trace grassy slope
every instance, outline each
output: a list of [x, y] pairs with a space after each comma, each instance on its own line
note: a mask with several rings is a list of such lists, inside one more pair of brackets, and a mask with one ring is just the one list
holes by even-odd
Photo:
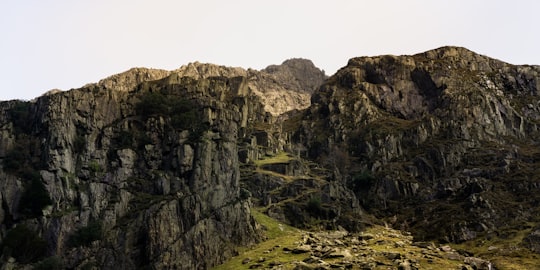
[[[283, 224], [263, 214], [264, 208], [259, 209], [252, 209], [252, 214], [259, 224], [263, 226], [266, 238], [263, 242], [251, 247], [247, 247], [240, 250], [240, 254], [222, 265], [216, 267], [213, 269], [247, 269], [258, 262], [259, 258], [264, 258], [265, 262], [259, 262], [264, 267], [269, 267], [273, 261], [282, 263], [281, 269], [293, 269], [295, 264], [290, 263], [296, 261], [301, 261], [306, 258], [306, 254], [294, 254], [283, 251], [283, 247], [294, 247], [302, 242], [302, 238], [307, 232]], [[362, 247], [374, 260], [385, 262], [385, 253], [392, 252], [403, 254], [408, 254], [407, 257], [417, 261], [421, 269], [460, 269], [464, 261], [447, 258], [447, 254], [436, 249], [428, 251], [429, 255], [426, 255], [426, 250], [413, 245], [409, 241], [409, 236], [403, 236], [400, 232], [378, 226], [374, 226], [366, 229], [366, 232], [377, 236]], [[481, 238], [458, 245], [451, 245], [457, 250], [462, 250], [470, 252], [475, 256], [490, 260], [500, 269], [535, 269], [540, 263], [540, 256], [520, 247], [520, 242], [530, 229], [517, 231], [510, 237], [504, 239], [500, 238], [489, 239]], [[293, 158], [283, 151], [274, 156], [255, 161], [256, 171], [260, 173], [265, 173], [291, 181], [293, 177], [261, 169], [263, 165], [287, 163]], [[408, 243], [398, 246], [390, 244], [399, 241]], [[241, 263], [247, 259], [249, 259], [249, 263]]]
[[[266, 240], [250, 248], [246, 248], [245, 250], [240, 250], [240, 255], [233, 258], [224, 264], [213, 268], [217, 270], [232, 269], [248, 269], [250, 265], [254, 264], [259, 258], [264, 257], [267, 263], [272, 261], [287, 262], [298, 260], [302, 260], [304, 256], [295, 254], [282, 252], [282, 246], [293, 246], [296, 242], [301, 241], [302, 231], [292, 227], [282, 224], [275, 220], [265, 215], [256, 209], [252, 209], [252, 214], [256, 221], [265, 228], [265, 232]], [[242, 261], [248, 258], [252, 261], [246, 264], [242, 264]]]

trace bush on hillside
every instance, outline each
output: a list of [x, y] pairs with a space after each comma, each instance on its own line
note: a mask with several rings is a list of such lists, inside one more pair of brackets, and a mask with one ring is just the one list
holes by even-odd
[[23, 225], [19, 225], [16, 227], [11, 229], [3, 240], [2, 245], [2, 254], [5, 258], [12, 257], [16, 259], [19, 262], [24, 264], [34, 262], [44, 257], [46, 250], [46, 242], [34, 231]]

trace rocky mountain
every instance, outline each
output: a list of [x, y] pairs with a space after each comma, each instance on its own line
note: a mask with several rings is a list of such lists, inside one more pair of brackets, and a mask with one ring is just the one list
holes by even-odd
[[[0, 222], [2, 226], [2, 259], [9, 269], [40, 261], [45, 265], [61, 265], [66, 268], [89, 269], [177, 268], [184, 269], [204, 269], [220, 263], [235, 254], [237, 246], [244, 246], [258, 241], [262, 235], [260, 229], [251, 216], [248, 191], [240, 189], [239, 142], [249, 135], [250, 126], [256, 123], [265, 123], [278, 111], [307, 108], [306, 94], [298, 88], [287, 89], [269, 73], [195, 63], [173, 71], [136, 68], [75, 90], [64, 92], [52, 91], [32, 102], [12, 101], [0, 104], [1, 139], [0, 156], [2, 160], [0, 196], [2, 203]], [[287, 104], [264, 104], [262, 98], [286, 100]], [[256, 148], [249, 155], [256, 155]]]
[[322, 269], [334, 267], [368, 269], [436, 269], [441, 266], [462, 269], [525, 269], [539, 264], [540, 235], [538, 186], [540, 99], [540, 66], [515, 66], [457, 47], [445, 47], [412, 56], [357, 57], [329, 78], [309, 60], [291, 59], [260, 71], [193, 62], [174, 71], [136, 68], [71, 91], [51, 91], [31, 102], [11, 101], [0, 103], [0, 225], [2, 269], [207, 269], [266, 245], [275, 245], [263, 253], [298, 260], [288, 254], [301, 247], [304, 263], [288, 263], [282, 260], [254, 262], [253, 258], [229, 268]]
[[[514, 66], [476, 54], [463, 48], [445, 47], [417, 55], [397, 57], [391, 56], [353, 59], [314, 94], [302, 133], [312, 158], [320, 160], [339, 154], [347, 157], [348, 162], [344, 164], [342, 159], [334, 165], [345, 177], [362, 202], [382, 215], [396, 215], [395, 223], [406, 229], [414, 228], [424, 232], [424, 237], [450, 242], [460, 242], [472, 239], [483, 233], [493, 233], [498, 227], [516, 225], [526, 221], [535, 221], [535, 212], [538, 199], [533, 192], [538, 183], [535, 174], [539, 116], [538, 97], [540, 66]], [[362, 173], [370, 173], [374, 179], [366, 180]], [[452, 216], [451, 222], [439, 222]]]

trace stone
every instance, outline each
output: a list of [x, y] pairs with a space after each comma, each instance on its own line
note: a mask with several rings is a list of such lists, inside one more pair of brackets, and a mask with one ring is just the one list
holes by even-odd
[[311, 256], [303, 260], [304, 263], [311, 264], [320, 263], [320, 258], [319, 258], [315, 256]]
[[474, 269], [483, 270], [490, 270], [493, 268], [492, 263], [486, 260], [474, 257], [465, 257], [464, 259], [464, 263], [469, 265], [473, 267]]
[[268, 267], [274, 267], [282, 265], [282, 263], [277, 261], [272, 261], [268, 263]]
[[295, 254], [301, 254], [311, 252], [312, 249], [311, 246], [307, 245], [300, 245], [291, 250], [292, 253]]
[[463, 258], [464, 257], [459, 254], [454, 252], [448, 252], [443, 255], [444, 258], [451, 260], [462, 260]]
[[444, 246], [441, 246], [439, 249], [444, 252], [451, 252], [456, 251], [449, 246], [447, 245]]
[[295, 265], [293, 269], [296, 270], [312, 270], [316, 268], [314, 267], [313, 267], [304, 262], [295, 262]]
[[394, 260], [403, 258], [401, 257], [403, 256], [399, 253], [393, 252], [389, 252], [385, 254], [386, 258], [390, 259], [388, 260]]
[[363, 233], [357, 237], [361, 241], [365, 241], [370, 240], [374, 238], [374, 235], [372, 234], [367, 233]]
[[410, 265], [412, 264], [407, 260], [404, 261], [399, 263], [398, 268], [398, 270], [411, 270], [414, 268]]
[[522, 241], [523, 245], [530, 249], [532, 251], [538, 254], [540, 254], [540, 226], [538, 226], [534, 228], [533, 229]]
[[351, 258], [352, 256], [352, 255], [348, 249], [342, 249], [338, 248], [333, 251], [329, 252], [322, 257], [325, 258], [330, 259], [339, 258]]

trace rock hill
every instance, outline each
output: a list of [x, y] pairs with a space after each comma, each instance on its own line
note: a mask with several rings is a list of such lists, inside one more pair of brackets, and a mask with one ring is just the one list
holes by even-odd
[[[330, 78], [305, 59], [292, 59], [260, 71], [193, 62], [174, 71], [136, 68], [72, 91], [52, 91], [32, 102], [10, 101], [0, 103], [0, 225], [0, 234], [3, 269], [140, 269], [209, 269], [237, 256], [222, 268], [324, 269], [331, 268], [376, 269], [435, 269], [442, 267], [461, 269], [526, 269], [538, 265], [540, 223], [538, 218], [540, 149], [538, 145], [540, 66], [514, 66], [458, 47], [445, 47], [411, 56], [356, 57]], [[271, 245], [261, 254], [256, 250]]]

